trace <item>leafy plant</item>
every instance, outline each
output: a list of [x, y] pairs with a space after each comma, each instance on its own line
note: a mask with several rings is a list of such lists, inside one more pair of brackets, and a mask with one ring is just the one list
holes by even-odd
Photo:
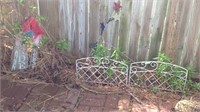
[[[110, 60], [111, 59], [120, 61], [122, 64], [118, 64], [120, 65], [118, 66], [122, 68], [122, 70], [127, 69], [124, 67], [124, 63], [126, 65], [129, 63], [124, 59], [122, 57], [122, 52], [118, 49], [114, 49], [112, 53], [110, 54], [112, 55], [106, 55], [109, 53], [107, 52], [111, 50], [103, 45], [105, 44], [99, 43], [98, 43], [95, 48], [92, 49], [92, 56], [97, 58], [97, 64], [100, 65], [100, 63], [101, 59], [106, 57]], [[111, 78], [113, 73], [113, 69], [108, 65], [108, 69], [106, 71], [107, 76], [110, 78]]]
[[113, 74], [113, 70], [109, 67], [106, 72], [107, 76], [110, 78], [111, 78]]
[[188, 78], [191, 79], [194, 75], [196, 72], [193, 68], [190, 67], [186, 67], [186, 68], [188, 71]]
[[35, 18], [39, 21], [45, 21], [46, 19], [46, 17], [44, 16], [39, 15]]
[[12, 32], [14, 35], [17, 34], [22, 31], [22, 29], [19, 23], [11, 23], [13, 24], [9, 24], [12, 30]]
[[56, 47], [61, 50], [64, 51], [68, 51], [69, 49], [69, 44], [67, 40], [65, 39], [61, 39], [56, 42]]
[[31, 38], [29, 37], [23, 37], [23, 39], [22, 43], [26, 45], [26, 47], [30, 48], [31, 47], [32, 49], [33, 45], [33, 42]]
[[93, 56], [99, 58], [106, 57], [107, 55], [108, 48], [103, 45], [103, 44], [100, 43], [98, 44], [97, 45], [92, 51]]
[[116, 60], [120, 60], [120, 59], [122, 56], [122, 51], [121, 53], [120, 49], [114, 49], [114, 51], [112, 53], [111, 58]]
[[36, 13], [37, 10], [37, 6], [31, 5], [30, 4], [29, 9], [30, 9], [32, 13]]
[[[164, 75], [167, 71], [168, 73], [170, 69], [170, 66], [166, 64], [160, 63], [157, 68], [156, 70], [156, 74], [162, 77], [161, 80], [162, 81], [164, 81], [168, 78], [166, 77], [168, 76]], [[163, 53], [159, 53], [158, 56], [159, 57], [153, 58], [156, 60], [162, 62], [172, 62], [169, 60], [171, 60], [168, 56]]]
[[200, 83], [194, 82], [192, 85], [193, 90], [195, 90], [200, 91]]
[[158, 61], [165, 62], [171, 62], [171, 61], [170, 57], [165, 54], [166, 53], [160, 53], [159, 52], [158, 57], [153, 58]]
[[193, 68], [189, 67], [185, 68], [188, 70], [188, 74], [186, 86], [186, 92], [184, 93], [188, 93], [192, 91], [200, 91], [200, 83], [198, 82], [196, 82], [192, 81], [192, 77], [194, 76], [195, 72], [195, 70]]
[[[156, 71], [156, 74], [161, 76], [161, 81], [166, 81], [166, 79], [169, 84], [174, 90], [179, 89], [184, 86], [185, 82], [186, 81], [181, 78], [182, 71], [183, 70], [177, 67], [174, 67], [171, 65], [162, 64], [158, 65], [158, 67]], [[189, 67], [185, 68], [188, 70], [188, 74], [186, 83], [185, 88], [183, 92], [186, 93], [190, 92], [191, 91], [196, 90], [200, 91], [200, 83], [193, 82], [191, 78], [194, 76], [195, 72], [195, 70], [193, 68]], [[159, 57], [153, 58], [156, 59], [158, 61], [163, 62], [172, 63], [171, 59], [166, 55], [163, 53], [161, 53], [157, 56]], [[164, 76], [162, 75], [166, 73], [167, 72], [171, 72], [173, 74], [169, 80], [167, 80], [168, 78], [168, 76]], [[171, 69], [173, 68], [173, 72]]]
[[156, 87], [150, 87], [150, 91], [155, 94], [158, 92], [158, 88]]
[[25, 0], [18, 0], [18, 3], [22, 6], [24, 6], [25, 2]]
[[[170, 86], [171, 86], [173, 90], [182, 89], [180, 88], [184, 87], [185, 82], [184, 81], [184, 80], [179, 77], [181, 77], [182, 69], [178, 68], [179, 67], [174, 67], [173, 65], [162, 63], [160, 63], [157, 68], [156, 70], [156, 74], [160, 76], [161, 78], [159, 79], [163, 82], [166, 82], [167, 81]], [[158, 57], [154, 58], [155, 59], [158, 61], [163, 62], [172, 63], [171, 59], [167, 55], [163, 53], [159, 53]], [[167, 75], [165, 75], [169, 73], [173, 74], [169, 76]]]
[[48, 38], [46, 36], [42, 36], [41, 38], [39, 47], [41, 48], [46, 44], [48, 43]]

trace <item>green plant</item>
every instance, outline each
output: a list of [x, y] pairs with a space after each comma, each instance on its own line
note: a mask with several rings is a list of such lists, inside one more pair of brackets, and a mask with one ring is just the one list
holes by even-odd
[[[160, 63], [157, 68], [156, 70], [156, 74], [160, 76], [161, 77], [160, 80], [161, 82], [165, 82], [167, 81], [169, 85], [172, 89], [173, 90], [177, 90], [181, 89], [180, 90], [184, 87], [185, 83], [186, 82], [182, 79], [184, 78], [180, 78], [183, 70], [181, 68], [177, 67], [174, 66], [170, 64]], [[163, 53], [159, 53], [158, 57], [154, 58], [155, 59], [158, 61], [162, 62], [171, 63], [172, 63], [171, 59], [167, 55]]]
[[157, 58], [156, 56], [154, 59], [161, 62], [171, 62], [171, 60], [169, 56], [168, 56], [164, 53], [159, 53]]
[[11, 28], [13, 35], [19, 34], [22, 30], [22, 29], [19, 23], [10, 23], [12, 24], [8, 24]]
[[46, 19], [46, 17], [44, 16], [39, 15], [35, 18], [39, 21], [45, 21]]
[[32, 13], [36, 13], [37, 11], [37, 6], [31, 5], [30, 4], [29, 9], [30, 9]]
[[194, 82], [192, 86], [193, 90], [195, 90], [200, 91], [200, 83]]
[[[129, 63], [124, 59], [123, 58], [123, 53], [118, 49], [114, 49], [112, 53], [110, 54], [112, 55], [107, 55], [110, 50], [110, 49], [105, 46], [103, 45], [105, 44], [99, 43], [98, 43], [95, 48], [92, 49], [92, 56], [97, 58], [97, 60], [96, 64], [100, 65], [101, 63], [101, 59], [106, 57], [110, 60], [111, 59], [120, 61], [122, 64], [118, 64], [120, 65], [118, 66], [122, 68], [122, 72], [123, 71], [126, 69], [124, 65], [124, 64], [126, 65]], [[108, 65], [108, 69], [106, 71], [107, 76], [110, 78], [111, 78], [113, 73], [113, 69]]]
[[18, 3], [22, 6], [24, 6], [25, 2], [25, 0], [18, 0]]
[[194, 68], [188, 67], [185, 68], [188, 70], [188, 74], [186, 86], [186, 90], [185, 93], [190, 93], [192, 91], [200, 91], [200, 83], [196, 82], [193, 81], [192, 78], [195, 74], [196, 73]]
[[41, 48], [46, 44], [48, 43], [48, 38], [46, 36], [42, 36], [40, 42], [39, 48]]
[[25, 47], [32, 47], [33, 46], [33, 42], [31, 38], [29, 37], [23, 37], [23, 41], [21, 42], [25, 45], [27, 46]]
[[[156, 69], [156, 74], [161, 76], [161, 81], [166, 81], [168, 78], [169, 77], [162, 74], [165, 74], [167, 72], [171, 72], [172, 74], [171, 78], [167, 81], [172, 88], [172, 89], [177, 90], [175, 89], [180, 89], [184, 86], [185, 82], [185, 79], [184, 81], [182, 77], [181, 79], [182, 69], [178, 68], [179, 67], [174, 67], [172, 66], [174, 65], [159, 64], [157, 70]], [[186, 67], [187, 71], [188, 69], [188, 74], [186, 82], [185, 89], [184, 88], [183, 93], [189, 93], [189, 92], [197, 90], [200, 91], [200, 83], [197, 83], [192, 81], [192, 77], [194, 76], [195, 72], [195, 70], [194, 69], [190, 67]], [[166, 55], [163, 53], [161, 53], [157, 56], [159, 57], [153, 58], [156, 59], [158, 61], [163, 62], [172, 63], [171, 59]], [[172, 69], [172, 67], [173, 68], [173, 72]]]
[[121, 53], [120, 49], [114, 49], [113, 53], [112, 51], [111, 59], [120, 60], [122, 57], [122, 51]]
[[110, 50], [105, 46], [103, 45], [105, 44], [98, 43], [95, 48], [92, 49], [92, 56], [97, 58], [97, 64], [100, 65], [101, 61], [101, 59], [107, 57], [107, 52]]
[[93, 56], [99, 58], [106, 57], [107, 55], [108, 48], [103, 45], [104, 44], [98, 43], [96, 47], [94, 49], [93, 47], [92, 54]]
[[56, 47], [61, 50], [64, 51], [68, 51], [69, 49], [69, 44], [67, 40], [65, 39], [61, 39], [56, 42]]
[[[156, 68], [156, 73], [157, 75], [161, 75], [164, 74], [164, 73], [169, 71], [170, 70], [170, 66], [166, 64], [161, 63], [160, 65], [159, 63], [157, 70]], [[166, 55], [164, 53], [160, 53], [159, 52], [158, 57], [154, 58], [156, 60], [162, 62], [166, 62], [171, 63], [171, 59]], [[165, 76], [161, 76], [164, 77], [165, 79]]]
[[191, 79], [194, 75], [196, 72], [194, 68], [190, 67], [186, 67], [186, 68], [188, 71], [188, 79]]
[[158, 88], [156, 87], [150, 87], [150, 92], [151, 92], [155, 94], [158, 92]]
[[111, 78], [113, 74], [113, 70], [109, 67], [106, 71], [107, 76], [110, 78]]

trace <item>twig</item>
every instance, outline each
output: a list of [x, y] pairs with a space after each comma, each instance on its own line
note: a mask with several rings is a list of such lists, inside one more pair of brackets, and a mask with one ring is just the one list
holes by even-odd
[[98, 94], [116, 94], [123, 93], [123, 91], [120, 91], [108, 92], [109, 91], [105, 92], [107, 91], [102, 92], [95, 90], [93, 90], [87, 87], [82, 84], [79, 84], [81, 87], [82, 88], [87, 91], [88, 91]]
[[39, 103], [38, 105], [41, 105], [42, 103], [46, 103], [45, 102], [55, 98], [58, 96], [62, 95], [66, 93], [66, 91], [62, 92], [59, 94], [57, 94], [53, 96], [52, 96], [49, 98]]
[[126, 89], [127, 92], [139, 103], [143, 105], [145, 104], [140, 100], [132, 93]]

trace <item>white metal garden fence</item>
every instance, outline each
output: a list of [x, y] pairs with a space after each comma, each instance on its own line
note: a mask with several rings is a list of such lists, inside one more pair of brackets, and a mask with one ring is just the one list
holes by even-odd
[[139, 86], [143, 88], [147, 88], [157, 90], [165, 90], [172, 91], [183, 92], [186, 84], [188, 72], [188, 70], [180, 66], [169, 63], [156, 61], [147, 61], [135, 62], [130, 64], [130, 67], [127, 65], [121, 62], [109, 59], [110, 58], [102, 58], [88, 57], [86, 58], [82, 58], [77, 60], [76, 63], [76, 69], [77, 79], [82, 82], [86, 82], [100, 84], [119, 85], [123, 85], [131, 87], [132, 86]]

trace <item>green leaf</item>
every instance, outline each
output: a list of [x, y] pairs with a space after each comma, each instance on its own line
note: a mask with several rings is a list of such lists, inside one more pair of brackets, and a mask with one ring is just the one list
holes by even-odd
[[56, 43], [56, 47], [61, 50], [64, 51], [68, 51], [69, 49], [69, 44], [67, 40], [65, 39], [60, 39], [62, 40], [58, 40]]
[[44, 16], [40, 16], [42, 15], [38, 16], [35, 18], [39, 21], [45, 21], [46, 19], [46, 17]]
[[111, 78], [113, 74], [113, 70], [110, 68], [108, 68], [106, 72], [107, 76], [110, 78]]
[[24, 6], [25, 2], [25, 0], [18, 0], [19, 4], [22, 6]]

